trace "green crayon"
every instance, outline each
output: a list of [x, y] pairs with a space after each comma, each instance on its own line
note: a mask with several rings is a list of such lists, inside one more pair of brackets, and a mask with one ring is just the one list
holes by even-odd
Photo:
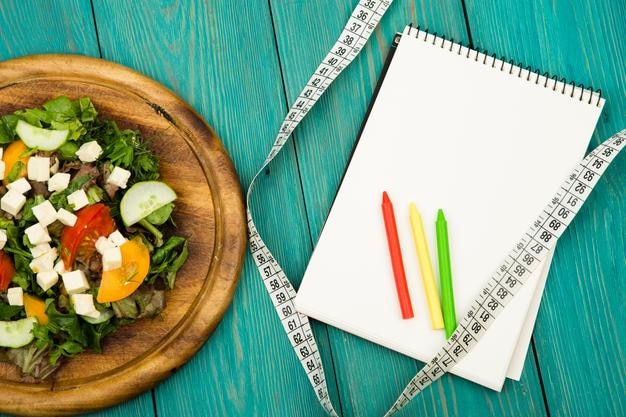
[[457, 327], [452, 280], [447, 224], [443, 211], [439, 208], [436, 223], [436, 228], [437, 246], [441, 292], [442, 308], [446, 338], [450, 337]]

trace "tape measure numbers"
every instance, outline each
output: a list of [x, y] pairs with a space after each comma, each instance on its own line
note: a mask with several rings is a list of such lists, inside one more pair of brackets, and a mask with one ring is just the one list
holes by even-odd
[[[423, 367], [409, 383], [385, 415], [389, 417], [402, 408], [424, 389], [444, 374], [466, 355], [485, 333], [498, 315], [518, 292], [539, 263], [544, 259], [576, 215], [597, 182], [626, 141], [626, 129], [607, 140], [595, 149], [575, 168], [537, 219], [511, 251], [473, 303], [453, 334], [434, 358]], [[265, 244], [257, 231], [249, 205], [251, 195], [258, 177], [281, 150], [297, 126], [330, 85], [359, 53], [393, 0], [361, 0], [352, 13], [338, 40], [315, 71], [289, 110], [281, 126], [271, 150], [263, 164], [255, 175], [247, 191], [247, 215], [250, 250], [284, 330], [310, 382], [321, 405], [330, 416], [337, 416], [329, 397], [326, 380], [320, 354], [307, 316], [295, 311], [294, 300], [296, 293], [282, 269]]]
[[481, 338], [500, 313], [519, 291], [536, 268], [554, 247], [558, 239], [568, 227], [607, 168], [618, 153], [624, 148], [626, 141], [626, 129], [610, 138], [596, 148], [578, 164], [561, 186], [554, 196], [515, 246], [510, 250], [505, 259], [488, 282], [458, 325], [457, 329], [433, 359], [424, 366], [410, 382], [384, 417], [390, 416], [402, 408], [413, 398], [433, 382], [438, 379], [464, 357]]
[[254, 177], [247, 191], [247, 215], [250, 248], [255, 262], [263, 279], [273, 304], [290, 341], [321, 405], [330, 416], [337, 416], [329, 398], [323, 367], [317, 345], [307, 316], [297, 313], [293, 302], [296, 293], [282, 269], [264, 243], [258, 233], [249, 207], [250, 197], [257, 178], [280, 151], [299, 123], [316, 103], [329, 86], [354, 59], [366, 43], [373, 31], [393, 0], [361, 0], [352, 13], [338, 40], [315, 71], [289, 110], [281, 126], [272, 148], [265, 161]]

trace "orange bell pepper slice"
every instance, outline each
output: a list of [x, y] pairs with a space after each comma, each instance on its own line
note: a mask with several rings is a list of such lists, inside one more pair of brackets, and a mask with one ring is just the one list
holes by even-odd
[[22, 155], [29, 149], [24, 142], [20, 140], [17, 140], [13, 142], [4, 150], [2, 159], [5, 164], [5, 177], [4, 181], [5, 185], [8, 184], [8, 180], [6, 178], [9, 174], [16, 163], [19, 161], [23, 163], [23, 167], [20, 173], [16, 178], [17, 179], [21, 178], [26, 176], [27, 172], [27, 166], [29, 158], [28, 156], [24, 157], [19, 157]]
[[47, 325], [49, 320], [47, 315], [45, 312], [45, 302], [37, 298], [27, 294], [24, 294], [23, 297], [24, 306], [27, 317], [36, 317], [40, 325]]
[[126, 242], [120, 247], [122, 258], [122, 267], [112, 270], [103, 272], [101, 283], [98, 291], [97, 300], [100, 303], [104, 303], [117, 301], [127, 297], [133, 293], [142, 284], [150, 269], [150, 255], [148, 249], [140, 238], [135, 238]]

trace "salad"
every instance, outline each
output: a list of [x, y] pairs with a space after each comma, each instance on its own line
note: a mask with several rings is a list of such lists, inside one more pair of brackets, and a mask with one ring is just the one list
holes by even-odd
[[188, 254], [186, 238], [169, 233], [177, 228], [171, 217], [177, 194], [164, 182], [159, 180], [159, 161], [138, 131], [120, 129], [114, 121], [101, 119], [89, 98], [70, 99], [62, 96], [44, 103], [41, 108], [24, 109], [0, 117], [0, 311], [0, 361], [10, 362], [21, 368], [22, 374], [41, 381], [57, 370], [64, 358], [72, 357], [86, 350], [102, 352], [102, 339], [141, 318], [158, 316], [165, 307], [165, 291], [174, 288], [177, 273], [186, 261]]

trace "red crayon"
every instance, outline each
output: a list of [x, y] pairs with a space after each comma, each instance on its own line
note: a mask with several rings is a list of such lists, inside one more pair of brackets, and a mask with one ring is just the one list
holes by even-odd
[[401, 250], [398, 236], [393, 206], [386, 192], [383, 192], [382, 203], [382, 209], [389, 249], [395, 281], [400, 306], [403, 319], [408, 319], [414, 316], [405, 274], [403, 263]]

